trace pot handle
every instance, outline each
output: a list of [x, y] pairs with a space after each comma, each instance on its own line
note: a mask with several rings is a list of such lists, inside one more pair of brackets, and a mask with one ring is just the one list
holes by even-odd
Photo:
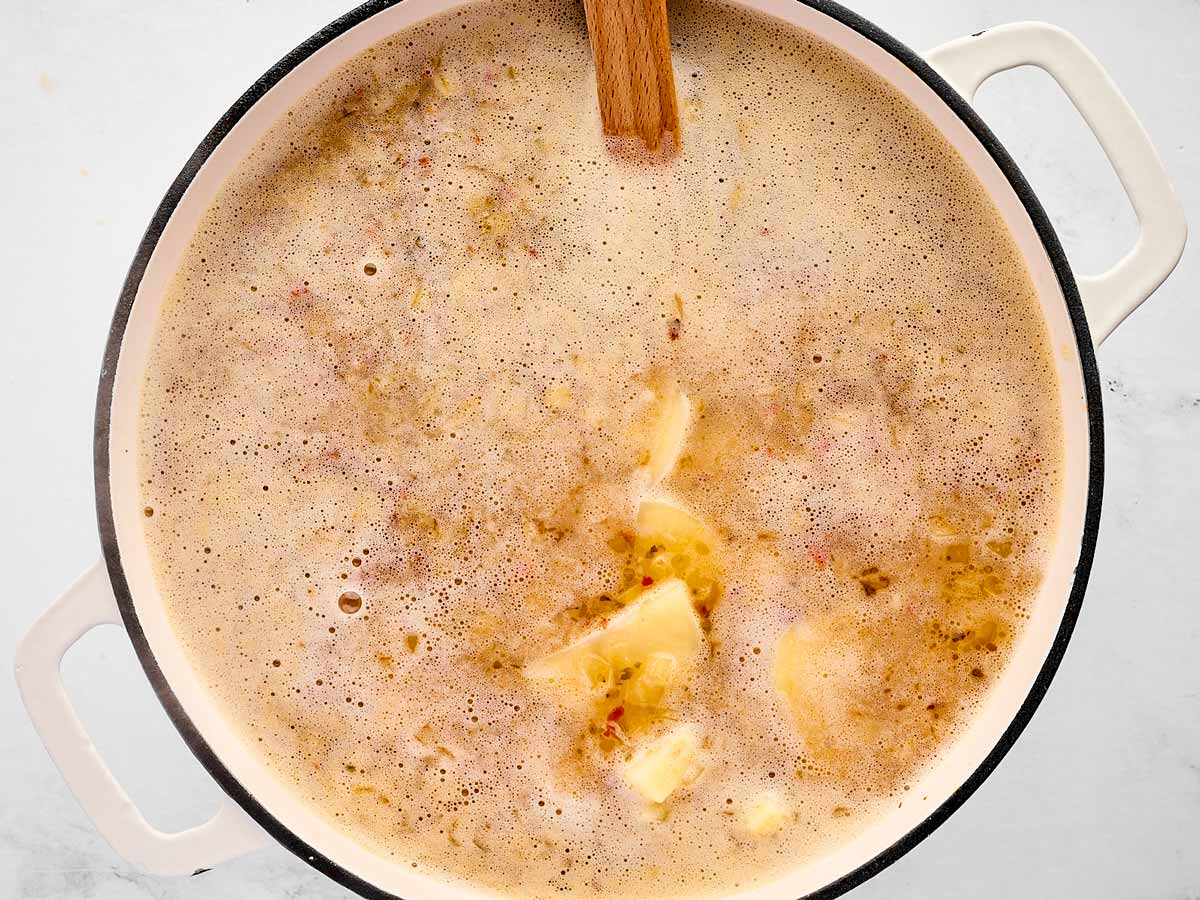
[[1115, 170], [1139, 220], [1139, 235], [1133, 248], [1111, 268], [1099, 275], [1078, 278], [1078, 285], [1095, 346], [1099, 346], [1113, 330], [1165, 280], [1180, 259], [1187, 236], [1187, 226], [1181, 206], [1160, 159], [1140, 121], [1098, 60], [1070, 33], [1043, 22], [1022, 22], [1002, 26], [948, 42], [926, 53], [926, 60], [970, 103], [982, 82], [994, 74], [1028, 64], [1046, 71], [1065, 92], [1089, 126]]
[[15, 649], [15, 672], [19, 690], [35, 727], [66, 782], [103, 837], [123, 858], [156, 875], [194, 874], [266, 844], [266, 835], [231, 801], [224, 795], [218, 812], [204, 824], [176, 833], [163, 833], [149, 824], [102, 760], [67, 697], [59, 668], [64, 653], [89, 630], [103, 624], [123, 624], [103, 561], [95, 563], [34, 623]]

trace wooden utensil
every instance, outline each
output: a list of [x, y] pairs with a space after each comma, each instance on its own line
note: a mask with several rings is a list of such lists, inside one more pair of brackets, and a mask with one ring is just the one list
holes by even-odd
[[640, 136], [651, 151], [658, 150], [665, 132], [672, 131], [676, 147], [680, 141], [678, 114], [670, 50], [666, 0], [583, 0], [595, 66], [602, 125], [606, 135]]

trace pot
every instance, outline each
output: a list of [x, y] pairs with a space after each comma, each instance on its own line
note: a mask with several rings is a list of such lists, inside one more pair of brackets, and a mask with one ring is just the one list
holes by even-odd
[[[745, 0], [747, 5], [806, 29], [857, 58], [901, 92], [931, 119], [987, 188], [1024, 258], [1040, 300], [1059, 380], [1066, 463], [1058, 534], [1038, 599], [1009, 664], [968, 728], [914, 784], [909, 802], [878, 819], [850, 842], [740, 896], [762, 899], [836, 896], [883, 869], [925, 838], [971, 795], [1018, 738], [1048, 688], [1077, 619], [1092, 560], [1100, 514], [1103, 462], [1101, 392], [1093, 349], [1168, 276], [1182, 253], [1187, 225], [1159, 158], [1135, 115], [1095, 58], [1073, 36], [1046, 24], [1024, 23], [1000, 27], [945, 44], [921, 57], [864, 19], [827, 0]], [[319, 32], [281, 60], [242, 96], [207, 135], [169, 189], [138, 248], [117, 306], [102, 367], [97, 402], [94, 455], [98, 521], [104, 556], [33, 625], [16, 650], [17, 679], [31, 718], [69, 785], [115, 851], [152, 873], [190, 874], [275, 840], [333, 879], [366, 897], [439, 897], [471, 895], [371, 853], [308, 809], [255, 758], [219, 714], [169, 625], [155, 582], [143, 534], [136, 445], [140, 388], [160, 303], [171, 275], [200, 217], [231, 170], [273, 121], [339, 64], [400, 28], [455, 5], [455, 0], [372, 0]], [[1007, 153], [969, 105], [976, 90], [990, 74], [1021, 65], [1036, 65], [1051, 74], [1082, 114], [1113, 164], [1139, 219], [1140, 233], [1133, 249], [1102, 275], [1075, 279], [1043, 207]], [[83, 633], [102, 623], [123, 624], [162, 703], [187, 744], [224, 791], [223, 806], [209, 822], [178, 833], [162, 833], [147, 823], [100, 758], [65, 695], [58, 669], [62, 655]]]

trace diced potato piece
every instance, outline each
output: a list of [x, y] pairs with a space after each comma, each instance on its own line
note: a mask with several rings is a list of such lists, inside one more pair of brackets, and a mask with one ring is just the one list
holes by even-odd
[[639, 541], [656, 542], [665, 545], [693, 545], [702, 556], [710, 553], [715, 542], [715, 537], [709, 528], [689, 512], [669, 502], [649, 500], [642, 503], [638, 511], [636, 530]]
[[674, 466], [679, 456], [685, 440], [690, 418], [690, 402], [686, 394], [675, 389], [661, 399], [659, 414], [649, 446], [645, 467], [652, 485], [664, 478]]
[[649, 803], [661, 803], [677, 790], [694, 781], [702, 769], [699, 758], [699, 739], [695, 728], [690, 725], [682, 725], [637, 751], [625, 768], [624, 777], [626, 783]]
[[820, 629], [801, 624], [792, 627], [782, 635], [777, 646], [774, 663], [774, 677], [776, 689], [787, 703], [801, 734], [814, 752], [822, 752], [860, 740], [868, 740], [872, 722], [854, 715], [854, 702], [846, 687], [855, 681], [861, 661], [853, 649]]
[[561, 650], [536, 660], [526, 666], [525, 673], [529, 678], [581, 685], [590, 690], [609, 683], [625, 669], [640, 669], [653, 676], [656, 685], [675, 684], [682, 680], [704, 642], [703, 633], [691, 603], [688, 588], [681, 579], [669, 579], [645, 592], [602, 627]]
[[678, 577], [685, 581], [691, 593], [693, 604], [704, 618], [710, 615], [721, 595], [721, 575], [714, 550], [718, 540], [712, 530], [689, 512], [669, 502], [650, 500], [642, 503], [639, 509], [633, 551], [635, 576], [638, 581], [645, 575], [657, 581], [670, 577]]
[[794, 711], [801, 709], [809, 703], [811, 691], [821, 677], [818, 661], [821, 647], [812, 630], [804, 625], [796, 625], [786, 631], [778, 642], [774, 663], [774, 676], [776, 689], [792, 707]]
[[768, 791], [758, 797], [746, 812], [745, 823], [750, 833], [758, 837], [770, 836], [778, 831], [792, 819], [792, 811], [789, 805], [773, 791]]

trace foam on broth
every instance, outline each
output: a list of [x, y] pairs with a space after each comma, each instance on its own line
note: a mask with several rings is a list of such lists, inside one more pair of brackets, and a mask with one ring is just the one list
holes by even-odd
[[[652, 159], [601, 138], [582, 8], [571, 2], [483, 2], [401, 32], [348, 63], [281, 119], [225, 185], [194, 236], [165, 301], [145, 382], [140, 430], [145, 525], [171, 621], [201, 676], [248, 741], [297, 793], [376, 852], [418, 869], [516, 895], [695, 896], [758, 884], [843, 841], [892, 804], [959, 731], [999, 673], [1036, 593], [1055, 525], [1062, 460], [1055, 377], [1032, 284], [995, 208], [953, 150], [901, 95], [845, 55], [803, 31], [719, 3], [673, 3], [671, 17], [683, 150]], [[719, 536], [720, 603], [705, 611], [707, 655], [671, 704], [669, 720], [693, 723], [703, 737], [703, 775], [652, 811], [620, 777], [630, 745], [599, 738], [578, 705], [524, 676], [525, 663], [563, 645], [641, 572], [628, 537], [645, 491], [639, 476], [654, 408], [666, 385], [686, 391], [694, 414], [681, 458], [656, 491], [691, 510]], [[780, 697], [773, 668], [781, 635], [798, 626], [812, 671], [799, 705]], [[745, 814], [767, 791], [785, 803], [791, 819], [776, 835], [753, 836]]]

